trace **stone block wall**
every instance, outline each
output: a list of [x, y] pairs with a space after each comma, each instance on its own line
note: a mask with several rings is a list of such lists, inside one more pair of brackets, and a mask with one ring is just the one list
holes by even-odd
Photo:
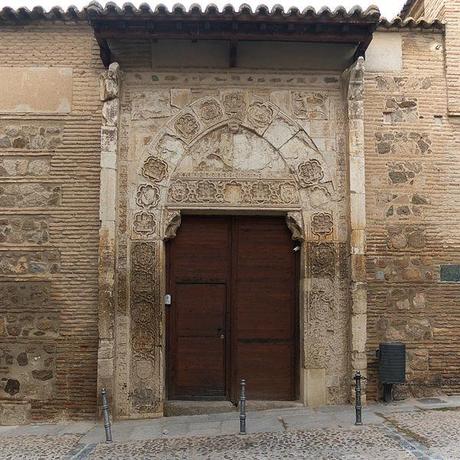
[[78, 418], [94, 417], [96, 406], [97, 350], [98, 340], [97, 305], [98, 301], [99, 181], [101, 107], [98, 95], [98, 78], [101, 68], [98, 48], [88, 25], [55, 23], [50, 24], [3, 27], [0, 33], [0, 73], [2, 77], [2, 94], [0, 101], [0, 406], [3, 423], [21, 423], [37, 419]]
[[398, 388], [398, 396], [435, 394], [440, 391], [454, 393], [460, 390], [460, 317], [458, 307], [460, 284], [440, 277], [442, 265], [459, 264], [460, 234], [460, 196], [459, 125], [455, 118], [449, 117], [447, 96], [448, 90], [444, 62], [444, 42], [442, 33], [401, 30], [385, 34], [400, 34], [402, 47], [402, 67], [378, 71], [378, 65], [366, 71], [365, 90], [365, 121], [368, 297], [368, 357], [369, 369], [368, 398], [376, 398], [378, 393], [376, 350], [380, 341], [401, 341], [407, 344], [407, 368], [408, 384]]

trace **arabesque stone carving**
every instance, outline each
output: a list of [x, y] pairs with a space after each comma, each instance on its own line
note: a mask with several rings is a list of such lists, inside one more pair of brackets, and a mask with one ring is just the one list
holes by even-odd
[[239, 120], [243, 120], [246, 109], [246, 102], [244, 94], [238, 92], [234, 92], [225, 95], [223, 99], [223, 103], [225, 110], [226, 114], [230, 117]]
[[219, 103], [214, 99], [208, 99], [201, 103], [198, 107], [198, 113], [201, 119], [208, 123], [212, 121], [216, 120], [222, 117], [223, 113], [222, 109]]
[[160, 330], [160, 323], [161, 315], [157, 297], [158, 287], [158, 280], [156, 276], [156, 272], [158, 260], [156, 243], [140, 242], [133, 242], [131, 249], [131, 313], [132, 323], [131, 327], [132, 341], [132, 348], [135, 355], [144, 356], [148, 356], [153, 350], [157, 341], [161, 335]]
[[215, 179], [189, 180], [179, 179], [172, 183], [169, 194], [169, 200], [173, 203], [212, 203], [216, 205], [223, 205], [227, 204], [240, 205], [256, 205], [260, 204], [283, 205], [298, 203], [299, 199], [294, 183], [287, 180], [273, 180], [235, 179]]
[[200, 129], [199, 124], [195, 117], [191, 113], [186, 113], [178, 118], [175, 124], [176, 129], [180, 135], [187, 139], [190, 139], [197, 135]]
[[140, 207], [145, 208], [153, 208], [158, 205], [160, 198], [160, 190], [158, 186], [154, 185], [147, 184], [143, 184], [139, 186], [136, 196], [136, 202]]
[[317, 213], [312, 216], [312, 224], [311, 222], [312, 233], [319, 236], [323, 236], [331, 234], [333, 230], [333, 218], [331, 214], [327, 213]]
[[142, 174], [147, 178], [155, 182], [160, 182], [167, 176], [168, 166], [166, 162], [158, 158], [151, 157], [146, 160], [142, 169]]
[[312, 243], [310, 249], [310, 270], [312, 277], [321, 278], [333, 278], [335, 275], [336, 252], [333, 243]]
[[133, 226], [134, 232], [140, 235], [145, 236], [150, 236], [154, 235], [156, 230], [156, 226], [155, 217], [150, 213], [141, 211], [134, 216], [134, 222]]
[[256, 128], [264, 128], [268, 126], [271, 122], [273, 117], [273, 109], [268, 105], [261, 102], [255, 102], [249, 106], [247, 115], [249, 122], [253, 124]]
[[318, 160], [309, 160], [302, 163], [298, 166], [299, 177], [302, 186], [307, 187], [311, 185], [315, 184], [321, 181], [324, 177], [324, 173], [320, 163]]

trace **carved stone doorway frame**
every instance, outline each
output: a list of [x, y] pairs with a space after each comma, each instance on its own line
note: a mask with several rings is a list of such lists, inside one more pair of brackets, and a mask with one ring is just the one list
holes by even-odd
[[[286, 213], [288, 225], [295, 238], [309, 243], [303, 223], [304, 209], [296, 205], [292, 183], [298, 183], [300, 187], [313, 186], [305, 180], [323, 178], [321, 170], [326, 171], [319, 155], [295, 168], [297, 177], [282, 184], [268, 180], [267, 185], [272, 190], [277, 190], [276, 207], [271, 209], [263, 205], [237, 208], [220, 204], [215, 209], [210, 202], [205, 207], [183, 206], [176, 199], [173, 206], [167, 202], [164, 190], [157, 186], [160, 181], [156, 177], [152, 186], [139, 185], [136, 202], [140, 207], [134, 217], [134, 224], [146, 234], [139, 238], [130, 237], [128, 233], [117, 235], [117, 188], [121, 187], [117, 160], [119, 121], [119, 92], [120, 76], [118, 64], [114, 63], [101, 77], [101, 93], [103, 120], [101, 131], [100, 243], [99, 256], [99, 321], [98, 388], [107, 387], [112, 400], [114, 415], [119, 418], [138, 418], [162, 415], [165, 383], [164, 331], [165, 257], [164, 241], [173, 237], [180, 223], [180, 212], [213, 213]], [[350, 201], [349, 218], [349, 240], [346, 250], [351, 269], [350, 280], [351, 317], [349, 353], [350, 378], [353, 370], [367, 371], [366, 349], [367, 290], [365, 264], [365, 195], [364, 168], [363, 59], [361, 58], [343, 76], [346, 103], [348, 110], [348, 169]], [[326, 404], [326, 369], [321, 366], [306, 366], [304, 359], [300, 359], [300, 392], [303, 402], [309, 404]], [[295, 126], [291, 132], [288, 128], [296, 124], [269, 102], [257, 102], [253, 105], [270, 116], [258, 118], [264, 122], [286, 127], [293, 139], [299, 136], [308, 144], [308, 136]], [[306, 310], [306, 296], [310, 288], [306, 273], [309, 268], [303, 243], [299, 292], [301, 322], [299, 334], [302, 343], [305, 339], [303, 316]], [[184, 140], [198, 128], [192, 108], [187, 108], [172, 121], [170, 128], [180, 132]], [[228, 123], [229, 129], [235, 129], [239, 121], [223, 121], [222, 102], [211, 99], [203, 102], [203, 107], [217, 109], [222, 119], [219, 123]], [[161, 196], [163, 205], [155, 208], [152, 215], [144, 201], [147, 196], [158, 204]], [[320, 256], [327, 255], [333, 243], [321, 243], [318, 247]], [[117, 254], [122, 249], [125, 253], [124, 265], [116, 264]], [[239, 185], [244, 189], [252, 185], [244, 178]], [[155, 236], [149, 236], [153, 225], [157, 226]], [[286, 206], [280, 205], [280, 193], [284, 193], [283, 199]], [[155, 171], [161, 171], [161, 163], [155, 165]], [[305, 354], [305, 348], [301, 342], [300, 354]], [[249, 126], [255, 132], [263, 131]], [[119, 308], [124, 302], [124, 310]]]

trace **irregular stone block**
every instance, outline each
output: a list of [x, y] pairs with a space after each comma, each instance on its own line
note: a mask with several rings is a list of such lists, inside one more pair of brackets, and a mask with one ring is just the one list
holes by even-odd
[[9, 208], [36, 208], [58, 206], [60, 205], [62, 192], [61, 187], [55, 184], [45, 183], [5, 183], [0, 185], [0, 207]]
[[12, 150], [16, 149], [27, 150], [43, 150], [54, 151], [62, 142], [62, 128], [59, 126], [50, 126], [9, 124], [7, 125], [0, 125], [0, 149], [7, 149]]
[[46, 274], [53, 274], [59, 272], [60, 268], [60, 253], [56, 250], [49, 250], [45, 251], [36, 252], [24, 251], [4, 251], [0, 252], [0, 275], [12, 275], [35, 274], [39, 275]]
[[49, 236], [49, 230], [48, 217], [42, 216], [30, 216], [26, 215], [22, 216], [6, 216], [0, 219], [0, 243], [15, 244], [42, 244], [48, 242]]
[[51, 287], [49, 282], [23, 281], [17, 281], [13, 282], [0, 282], [0, 297], [5, 308], [19, 308], [23, 307], [38, 308], [46, 306], [50, 301], [50, 293]]
[[50, 172], [50, 156], [0, 156], [0, 177], [11, 177], [34, 176], [47, 176]]
[[12, 400], [0, 400], [0, 425], [4, 426], [8, 426], [23, 425], [30, 423], [31, 419], [31, 405], [30, 401]]
[[172, 115], [172, 111], [170, 102], [170, 92], [167, 90], [157, 90], [151, 91], [141, 92], [133, 95], [132, 99], [131, 120], [142, 120], [154, 118], [165, 117]]

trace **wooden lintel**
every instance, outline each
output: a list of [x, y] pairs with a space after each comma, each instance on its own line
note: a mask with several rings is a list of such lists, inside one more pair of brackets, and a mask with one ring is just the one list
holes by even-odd
[[[347, 34], [333, 33], [319, 33], [311, 31], [303, 33], [247, 33], [240, 30], [237, 34], [237, 41], [271, 41], [294, 42], [314, 42], [352, 44], [356, 44], [368, 41], [368, 34], [361, 33], [357, 34], [351, 33]], [[127, 30], [108, 29], [100, 31], [100, 36], [106, 39], [115, 39], [119, 38], [134, 39], [158, 39], [207, 40], [226, 40], [230, 41], [235, 40], [235, 33], [223, 31], [200, 32], [194, 31], [167, 31], [149, 30], [145, 29], [139, 30]]]
[[229, 53], [229, 67], [232, 68], [236, 67], [237, 63], [237, 59], [238, 43], [236, 40], [234, 40], [230, 42]]

